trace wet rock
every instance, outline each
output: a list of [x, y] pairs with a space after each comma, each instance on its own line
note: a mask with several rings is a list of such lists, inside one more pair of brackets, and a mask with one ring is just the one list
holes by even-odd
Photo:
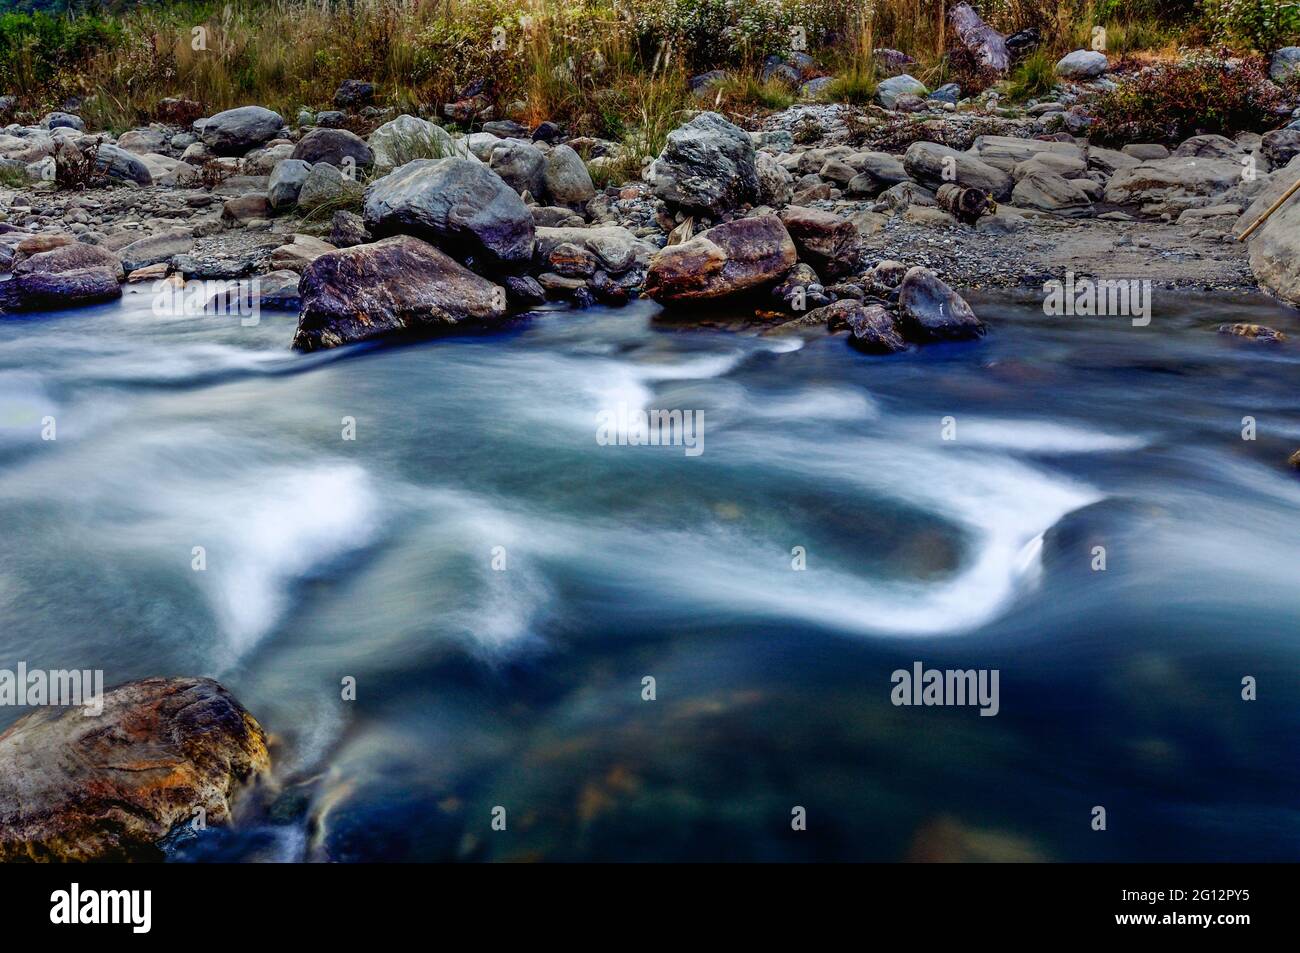
[[247, 106], [226, 110], [202, 121], [200, 136], [204, 144], [216, 154], [228, 156], [241, 155], [254, 148], [282, 135], [286, 124], [279, 114], [259, 106]]
[[921, 342], [968, 339], [982, 336], [986, 329], [965, 300], [928, 269], [918, 266], [908, 270], [899, 287], [898, 305], [901, 325], [907, 338]]
[[664, 150], [653, 165], [654, 192], [657, 197], [684, 210], [716, 217], [725, 211], [755, 200], [759, 190], [754, 149], [749, 135], [716, 113], [706, 111], [669, 134]]
[[292, 158], [312, 164], [326, 162], [342, 169], [350, 168], [365, 169], [374, 164], [374, 154], [366, 142], [353, 133], [342, 129], [318, 128], [306, 134], [293, 149]]
[[810, 322], [824, 323], [832, 332], [846, 328], [850, 331], [849, 343], [854, 347], [868, 353], [895, 353], [906, 349], [907, 344], [899, 330], [896, 317], [880, 304], [863, 302], [849, 297], [810, 312], [807, 317]]
[[1270, 327], [1255, 324], [1241, 323], [1221, 325], [1218, 329], [1218, 333], [1264, 343], [1280, 343], [1285, 341], [1287, 337], [1284, 333]]
[[87, 718], [83, 708], [45, 708], [23, 717], [0, 736], [0, 860], [75, 861], [162, 860], [157, 843], [179, 824], [191, 821], [201, 808], [209, 825], [228, 821], [237, 792], [269, 771], [266, 735], [255, 719], [220, 684], [205, 678], [147, 678], [112, 690], [104, 694], [102, 715]]
[[778, 217], [769, 215], [735, 220], [712, 228], [681, 244], [665, 248], [651, 261], [644, 288], [649, 296], [662, 303], [684, 303], [719, 299], [770, 286], [780, 279], [797, 261], [795, 245]]
[[293, 345], [298, 350], [311, 351], [409, 330], [492, 321], [506, 316], [506, 290], [473, 273], [425, 241], [404, 235], [321, 255], [305, 269], [300, 287], [302, 309]]
[[779, 217], [794, 243], [800, 258], [806, 261], [827, 278], [836, 278], [857, 270], [861, 255], [860, 235], [852, 222], [829, 212], [792, 205], [781, 210]]
[[377, 236], [405, 233], [427, 237], [456, 254], [485, 254], [499, 263], [523, 263], [532, 257], [535, 234], [533, 218], [517, 193], [492, 171], [476, 160], [448, 158], [437, 160], [415, 160], [373, 183], [366, 192], [364, 217], [368, 227]]
[[1097, 51], [1080, 49], [1068, 54], [1058, 61], [1055, 68], [1056, 75], [1074, 81], [1084, 81], [1094, 79], [1105, 73], [1108, 67], [1108, 62], [1105, 54]]
[[517, 308], [524, 309], [542, 304], [547, 300], [545, 290], [537, 280], [529, 276], [510, 276], [504, 280], [509, 302]]

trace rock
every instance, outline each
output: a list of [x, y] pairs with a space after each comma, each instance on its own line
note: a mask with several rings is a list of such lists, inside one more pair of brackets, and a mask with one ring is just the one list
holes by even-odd
[[883, 108], [892, 109], [896, 107], [899, 97], [908, 94], [920, 97], [926, 96], [928, 91], [924, 84], [907, 73], [882, 79], [877, 87], [875, 97], [877, 101]]
[[366, 169], [374, 164], [374, 154], [366, 142], [353, 133], [342, 129], [316, 128], [304, 136], [293, 149], [292, 158], [312, 164], [325, 162], [345, 170], [349, 168]]
[[724, 70], [714, 69], [691, 77], [689, 81], [689, 87], [693, 95], [699, 99], [710, 100], [715, 98], [717, 88], [727, 81], [727, 74]]
[[1275, 83], [1282, 84], [1300, 73], [1300, 47], [1292, 46], [1281, 48], [1274, 53], [1270, 62], [1270, 77]]
[[408, 330], [498, 320], [506, 315], [505, 290], [470, 271], [434, 247], [412, 236], [398, 236], [321, 255], [305, 270], [300, 287], [302, 308], [293, 344], [297, 350], [312, 351]]
[[513, 120], [506, 119], [485, 122], [482, 127], [483, 132], [502, 139], [512, 138], [525, 139], [530, 136], [528, 128], [520, 123]]
[[106, 301], [121, 297], [119, 280], [105, 268], [90, 268], [53, 274], [40, 272], [17, 276], [6, 282], [0, 283], [0, 314], [28, 311], [58, 310]]
[[793, 176], [768, 152], [757, 152], [755, 156], [755, 168], [758, 180], [757, 201], [761, 204], [777, 207], [790, 202], [793, 191]]
[[903, 210], [902, 215], [903, 220], [910, 223], [930, 227], [955, 227], [958, 223], [957, 218], [948, 212], [936, 207], [917, 205], [910, 205]]
[[760, 72], [760, 81], [764, 83], [779, 82], [791, 87], [798, 86], [801, 78], [800, 71], [783, 60], [781, 56], [772, 54], [765, 59]]
[[546, 299], [545, 290], [537, 280], [529, 276], [511, 276], [505, 279], [505, 284], [509, 300], [515, 307], [523, 309], [544, 303]]
[[847, 159], [847, 163], [859, 173], [847, 183], [846, 188], [850, 194], [873, 196], [890, 187], [909, 180], [908, 174], [902, 162], [896, 156], [881, 152], [855, 153]]
[[967, 339], [982, 336], [986, 329], [965, 300], [928, 269], [918, 266], [907, 270], [900, 286], [898, 304], [901, 324], [906, 338], [920, 342]]
[[746, 133], [716, 113], [706, 111], [669, 134], [663, 151], [653, 165], [654, 192], [657, 197], [686, 211], [716, 217], [725, 211], [757, 199], [758, 183], [754, 147]]
[[872, 61], [881, 75], [890, 76], [896, 76], [907, 72], [918, 64], [915, 59], [900, 51], [888, 48], [878, 48], [873, 50]]
[[131, 181], [143, 186], [153, 185], [153, 176], [149, 168], [140, 157], [116, 146], [105, 143], [100, 143], [95, 156], [96, 168], [112, 178], [124, 181]]
[[1232, 233], [1241, 234], [1283, 195], [1290, 186], [1300, 179], [1300, 157], [1292, 159], [1286, 166], [1265, 177], [1263, 187], [1253, 195], [1250, 204], [1232, 226]]
[[1243, 153], [1242, 148], [1232, 140], [1218, 134], [1204, 134], [1190, 137], [1179, 145], [1173, 152], [1174, 157], [1199, 157], [1232, 160], [1238, 160]]
[[1160, 206], [1178, 205], [1184, 207], [1199, 204], [1211, 204], [1209, 200], [1237, 184], [1241, 179], [1242, 166], [1235, 160], [1175, 156], [1162, 160], [1149, 160], [1131, 168], [1118, 170], [1107, 183], [1104, 195], [1106, 201], [1115, 204], [1152, 204]]
[[1005, 43], [1012, 63], [1018, 62], [1041, 45], [1042, 41], [1041, 33], [1037, 28], [1028, 27], [1006, 36]]
[[1167, 158], [1170, 154], [1168, 148], [1162, 144], [1146, 143], [1135, 143], [1123, 146], [1121, 150], [1122, 153], [1142, 161]]
[[970, 188], [975, 188], [991, 193], [997, 200], [1005, 200], [1013, 189], [1013, 180], [1011, 175], [987, 163], [975, 155], [963, 152], [933, 142], [914, 142], [904, 155], [904, 167], [910, 176], [923, 184], [935, 187], [946, 182], [952, 182]]
[[809, 323], [825, 324], [832, 331], [846, 328], [851, 332], [849, 342], [856, 348], [868, 353], [895, 353], [906, 349], [907, 345], [898, 328], [896, 318], [880, 305], [847, 298], [809, 312], [806, 317]]
[[301, 234], [293, 234], [290, 242], [273, 250], [270, 257], [270, 266], [276, 270], [287, 270], [301, 273], [308, 266], [323, 254], [337, 250], [335, 246], [312, 236]]
[[[1032, 172], [1049, 172], [1068, 179], [1082, 178], [1086, 170], [1086, 163], [1081, 159], [1048, 152], [1043, 152], [1017, 165], [1013, 171], [1013, 179], [1018, 182]], [[1137, 165], [1137, 160], [1130, 160], [1133, 165]]]
[[513, 189], [522, 195], [525, 191], [537, 196], [544, 194], [545, 184], [543, 173], [546, 162], [546, 155], [530, 142], [515, 140], [500, 140], [493, 147], [488, 160], [489, 168], [496, 173]]
[[80, 117], [66, 112], [56, 111], [48, 114], [42, 119], [41, 126], [46, 129], [66, 128], [81, 131], [85, 131], [85, 123]]
[[349, 205], [360, 202], [363, 196], [364, 188], [360, 183], [346, 176], [335, 165], [323, 162], [312, 166], [301, 186], [298, 195], [298, 207], [300, 211], [309, 211], [326, 206]]
[[1218, 329], [1218, 333], [1264, 343], [1282, 343], [1287, 339], [1285, 334], [1270, 327], [1246, 323], [1222, 324]]
[[10, 95], [0, 96], [0, 124], [6, 124], [12, 121], [17, 111], [18, 103], [17, 97]]
[[331, 221], [331, 229], [329, 242], [337, 248], [344, 248], [369, 243], [373, 240], [361, 216], [346, 210], [340, 210], [335, 212]]
[[498, 175], [476, 160], [449, 158], [437, 160], [414, 160], [375, 182], [366, 190], [364, 218], [368, 226], [376, 236], [406, 233], [430, 238], [458, 256], [483, 254], [500, 263], [523, 263], [532, 257], [535, 234], [534, 220], [522, 200]]
[[305, 160], [290, 158], [279, 161], [271, 171], [267, 194], [271, 208], [275, 211], [287, 210], [297, 204], [301, 190], [311, 170], [311, 165]]
[[585, 164], [575, 151], [567, 145], [556, 145], [546, 157], [543, 170], [543, 178], [546, 190], [553, 202], [563, 205], [575, 206], [584, 204], [595, 196], [595, 189]]
[[577, 227], [539, 227], [536, 231], [536, 246], [535, 259], [540, 263], [546, 262], [558, 246], [569, 244], [584, 249], [593, 255], [601, 268], [612, 274], [621, 274], [634, 267], [648, 265], [650, 260], [658, 251], [656, 247], [635, 237], [629, 230], [620, 226], [600, 226], [595, 228]]
[[374, 166], [377, 172], [386, 172], [416, 159], [436, 159], [456, 155], [465, 157], [466, 149], [458, 149], [456, 142], [446, 130], [436, 124], [411, 115], [402, 115], [378, 127], [370, 136], [368, 142], [373, 154]]
[[[13, 266], [13, 274], [15, 278], [31, 274], [59, 274], [91, 269], [101, 269], [107, 271], [118, 281], [124, 280], [125, 270], [121, 258], [115, 253], [100, 246], [73, 241], [56, 245], [45, 250], [23, 253], [23, 257]], [[25, 242], [18, 245], [21, 253]]]
[[1080, 81], [1094, 79], [1105, 73], [1108, 68], [1108, 61], [1105, 54], [1097, 51], [1080, 49], [1068, 54], [1057, 62], [1055, 69], [1057, 75], [1069, 80]]
[[933, 101], [949, 103], [956, 105], [961, 97], [962, 89], [960, 85], [956, 83], [948, 83], [941, 86], [929, 94], [927, 98]]
[[104, 693], [102, 715], [87, 718], [82, 708], [44, 708], [22, 717], [0, 736], [0, 861], [102, 861], [163, 860], [158, 844], [175, 826], [191, 821], [200, 808], [209, 824], [229, 821], [238, 790], [270, 771], [266, 735], [255, 719], [221, 685], [207, 678], [146, 678]]
[[245, 157], [241, 164], [242, 172], [247, 175], [271, 175], [278, 163], [291, 158], [295, 147], [287, 142], [254, 150]]
[[217, 155], [242, 155], [251, 149], [281, 136], [286, 124], [279, 114], [259, 106], [247, 106], [227, 110], [201, 121], [202, 125], [200, 136], [203, 143]]
[[1013, 190], [1012, 201], [1015, 206], [1036, 209], [1062, 215], [1084, 215], [1091, 210], [1092, 203], [1087, 193], [1075, 182], [1045, 169], [1036, 169], [1023, 176]]
[[683, 303], [720, 299], [772, 285], [795, 264], [797, 257], [795, 246], [779, 217], [768, 215], [735, 220], [704, 231], [689, 241], [662, 249], [652, 261], [645, 282], [646, 293], [661, 303]]
[[[1143, 161], [1125, 153], [1094, 146], [1089, 149], [1086, 165], [1090, 169], [1100, 170], [1107, 177], [1122, 169], [1135, 167]], [[1055, 153], [1040, 153], [1034, 158], [1040, 161], [1054, 163], [1058, 166], [1053, 170], [1065, 175], [1059, 166], [1060, 160], [1071, 160], [1071, 157]], [[1074, 175], [1066, 175], [1071, 178], [1078, 177]]]
[[1263, 135], [1260, 145], [1260, 152], [1267, 161], [1270, 169], [1277, 169], [1287, 165], [1295, 156], [1300, 155], [1300, 130], [1294, 129], [1282, 129], [1271, 131]]
[[1294, 306], [1300, 306], [1300, 201], [1293, 200], [1286, 203], [1259, 228], [1248, 241], [1249, 264], [1254, 275], [1261, 287]]
[[794, 243], [799, 256], [825, 277], [833, 279], [857, 270], [861, 255], [860, 236], [853, 223], [830, 212], [790, 205], [779, 212], [779, 218]]
[[132, 272], [159, 263], [169, 261], [174, 255], [187, 254], [193, 247], [193, 236], [190, 229], [176, 229], [139, 239], [121, 248], [118, 253], [127, 272]]
[[798, 91], [801, 98], [808, 99], [815, 99], [827, 94], [835, 85], [835, 78], [827, 76], [813, 78], [801, 84]]
[[224, 203], [221, 218], [223, 223], [229, 225], [236, 225], [257, 219], [268, 219], [271, 214], [271, 207], [267, 195], [260, 193], [250, 193], [228, 200]]
[[355, 110], [374, 104], [375, 94], [375, 88], [373, 83], [352, 79], [342, 81], [333, 98], [334, 105], [340, 109]]
[[982, 161], [995, 168], [1010, 174], [1020, 163], [1047, 153], [1061, 155], [1082, 161], [1086, 158], [1081, 148], [1072, 142], [1063, 142], [1023, 139], [1009, 136], [981, 135], [974, 140], [971, 151]]
[[137, 154], [150, 153], [162, 153], [168, 144], [168, 138], [162, 130], [146, 128], [127, 131], [117, 138], [117, 146], [126, 151]]

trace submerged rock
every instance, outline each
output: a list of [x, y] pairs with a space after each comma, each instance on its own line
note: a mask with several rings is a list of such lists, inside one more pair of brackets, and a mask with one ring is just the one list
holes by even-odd
[[206, 824], [227, 821], [237, 790], [270, 770], [266, 736], [257, 721], [217, 682], [203, 678], [147, 678], [106, 692], [101, 715], [88, 717], [83, 708], [44, 708], [24, 716], [0, 736], [0, 860], [68, 861], [162, 859], [157, 843], [179, 824], [190, 821], [202, 808]]
[[714, 227], [681, 244], [664, 248], [652, 259], [644, 287], [649, 296], [662, 303], [687, 303], [728, 297], [774, 284], [797, 262], [795, 243], [778, 217], [770, 215], [737, 220]]
[[850, 332], [849, 344], [867, 353], [893, 353], [904, 350], [907, 345], [899, 329], [897, 318], [879, 303], [865, 303], [856, 299], [846, 298], [810, 312], [807, 316], [808, 322], [824, 323], [831, 332], [847, 328]]
[[498, 320], [506, 315], [506, 290], [473, 273], [425, 241], [408, 236], [400, 236], [323, 254], [306, 267], [300, 286], [301, 310], [293, 345], [298, 350], [311, 351], [423, 327]]

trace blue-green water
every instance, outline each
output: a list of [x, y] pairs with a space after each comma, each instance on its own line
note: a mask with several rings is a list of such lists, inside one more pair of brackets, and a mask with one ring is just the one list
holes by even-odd
[[[301, 356], [288, 351], [294, 316], [266, 314], [255, 328], [227, 318], [156, 319], [144, 292], [116, 305], [0, 320], [0, 666], [103, 668], [110, 685], [151, 674], [213, 674], [249, 707], [275, 739], [276, 790], [247, 800], [235, 827], [175, 840], [174, 859], [866, 859], [994, 857], [1066, 860], [1300, 860], [1300, 479], [1284, 463], [1300, 443], [1300, 319], [1263, 299], [1156, 296], [1150, 328], [1117, 318], [1046, 318], [1032, 300], [972, 299], [993, 330], [985, 341], [885, 358], [858, 355], [840, 337], [801, 342], [662, 324], [653, 305], [540, 314], [505, 332]], [[933, 668], [998, 668], [1001, 711], [891, 705], [891, 673], [918, 660]], [[704, 449], [599, 445], [596, 414], [622, 407], [703, 411]], [[1282, 347], [1245, 344], [1213, 333], [1226, 320], [1261, 320], [1293, 334]], [[1242, 677], [1258, 679], [1258, 701], [1241, 700]], [[807, 831], [791, 831], [792, 807], [807, 809]], [[1091, 830], [1096, 805], [1107, 808], [1107, 831]], [[356, 678], [357, 700], [341, 700], [343, 677]], [[1256, 418], [1257, 440], [1242, 440], [1242, 417]], [[507, 830], [491, 829], [493, 807], [506, 808]], [[1096, 545], [1106, 547], [1106, 571], [1090, 568]], [[57, 440], [40, 439], [45, 416], [57, 421]], [[193, 547], [205, 547], [207, 570], [193, 571]], [[642, 700], [643, 677], [655, 678], [656, 700]], [[22, 713], [0, 708], [0, 727]]]

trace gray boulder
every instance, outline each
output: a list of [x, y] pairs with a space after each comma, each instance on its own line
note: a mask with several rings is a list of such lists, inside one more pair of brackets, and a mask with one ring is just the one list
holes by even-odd
[[586, 166], [580, 156], [569, 145], [558, 145], [553, 148], [545, 160], [543, 175], [546, 191], [554, 203], [570, 206], [582, 205], [595, 196], [595, 189]]
[[186, 254], [193, 248], [193, 236], [190, 229], [175, 229], [170, 231], [149, 236], [132, 242], [119, 250], [124, 269], [128, 274], [141, 268], [167, 261], [176, 255]]
[[898, 304], [901, 324], [906, 338], [923, 343], [933, 341], [967, 339], [982, 336], [986, 329], [965, 300], [928, 269], [918, 266], [908, 270], [900, 286]]
[[1275, 82], [1281, 84], [1300, 72], [1300, 47], [1292, 46], [1281, 48], [1274, 53], [1270, 62], [1270, 78]]
[[858, 230], [851, 221], [827, 211], [791, 205], [780, 211], [779, 217], [794, 243], [800, 258], [814, 268], [822, 276], [833, 279], [858, 270], [861, 254], [861, 242]]
[[725, 211], [756, 200], [759, 190], [754, 147], [748, 134], [718, 114], [706, 111], [669, 134], [665, 147], [653, 166], [654, 192], [659, 198], [686, 211], [716, 217]]
[[1012, 194], [1012, 204], [1019, 208], [1030, 208], [1062, 215], [1076, 216], [1089, 214], [1093, 203], [1088, 195], [1078, 183], [1046, 169], [1034, 169], [1023, 176], [1017, 183]]
[[380, 126], [370, 135], [368, 142], [373, 154], [373, 160], [376, 171], [386, 172], [416, 159], [437, 159], [452, 156], [466, 157], [468, 150], [458, 144], [446, 130], [436, 124], [412, 115], [404, 114]]
[[492, 322], [506, 315], [506, 290], [470, 271], [429, 244], [411, 236], [396, 236], [371, 244], [362, 245], [323, 254], [307, 267], [300, 282], [301, 310], [293, 345], [298, 350], [311, 351], [421, 328], [448, 327], [468, 322]]
[[322, 162], [312, 166], [300, 187], [297, 199], [299, 210], [308, 211], [325, 206], [335, 206], [348, 205], [361, 201], [364, 191], [363, 186], [355, 180], [344, 175], [342, 171], [334, 165]]
[[880, 81], [876, 91], [876, 99], [883, 108], [892, 109], [896, 107], [901, 96], [910, 95], [924, 97], [929, 93], [924, 84], [910, 75], [906, 73], [890, 77]]
[[1278, 169], [1288, 164], [1296, 155], [1300, 154], [1300, 130], [1286, 128], [1271, 131], [1263, 135], [1260, 145], [1260, 154], [1267, 160], [1269, 169]]
[[270, 175], [267, 194], [272, 209], [278, 211], [291, 208], [298, 203], [300, 193], [313, 167], [307, 162], [299, 159], [289, 158], [277, 162]]
[[1242, 165], [1236, 160], [1182, 156], [1174, 156], [1167, 159], [1146, 161], [1134, 167], [1120, 170], [1108, 180], [1104, 195], [1106, 201], [1115, 204], [1138, 204], [1154, 206], [1151, 211], [1163, 211], [1212, 204], [1215, 197], [1241, 182]]
[[201, 121], [200, 137], [204, 144], [218, 155], [240, 155], [281, 135], [286, 124], [279, 114], [260, 106], [246, 106], [224, 111]]
[[916, 142], [909, 147], [904, 157], [904, 168], [913, 179], [932, 188], [948, 182], [988, 192], [999, 200], [1005, 200], [1010, 194], [1014, 183], [1011, 175], [987, 163], [972, 153], [962, 152], [933, 142]]
[[294, 148], [291, 157], [312, 164], [325, 162], [340, 168], [353, 167], [359, 169], [368, 168], [374, 164], [374, 154], [366, 142], [353, 133], [343, 129], [316, 128], [304, 136]]
[[489, 168], [496, 173], [512, 188], [518, 193], [528, 192], [535, 197], [542, 195], [545, 188], [543, 173], [546, 162], [546, 155], [530, 142], [526, 142], [516, 139], [505, 139], [497, 142], [493, 147], [488, 160]]
[[1107, 57], [1101, 52], [1081, 49], [1068, 54], [1058, 61], [1055, 68], [1056, 74], [1063, 78], [1077, 81], [1095, 79], [1105, 73], [1108, 67]]
[[1248, 254], [1250, 267], [1259, 285], [1266, 290], [1294, 306], [1300, 306], [1300, 202], [1293, 199], [1274, 213], [1248, 241]]
[[499, 263], [523, 263], [532, 257], [535, 234], [533, 219], [519, 195], [496, 174], [476, 160], [453, 158], [412, 161], [373, 183], [365, 193], [364, 217], [368, 227], [376, 237], [404, 233], [429, 238], [457, 256], [484, 254]]
[[139, 156], [111, 144], [100, 143], [96, 155], [96, 167], [110, 177], [125, 181], [131, 181], [144, 186], [153, 185], [153, 176], [147, 164]]

